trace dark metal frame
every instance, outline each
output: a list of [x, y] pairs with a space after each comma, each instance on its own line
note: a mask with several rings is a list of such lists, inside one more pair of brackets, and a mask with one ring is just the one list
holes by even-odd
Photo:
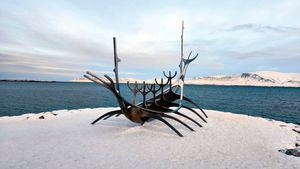
[[[183, 22], [182, 24], [181, 47], [181, 58], [179, 66], [180, 69], [180, 73], [177, 81], [172, 84], [172, 80], [176, 77], [177, 73], [176, 71], [172, 76], [170, 70], [168, 76], [164, 71], [163, 74], [167, 80], [165, 83], [162, 77], [159, 83], [156, 78], [154, 84], [146, 84], [144, 80], [140, 88], [136, 81], [133, 87], [130, 86], [129, 82], [127, 82], [127, 86], [133, 95], [131, 103], [122, 97], [119, 87], [118, 64], [120, 60], [117, 55], [116, 38], [113, 38], [114, 52], [114, 63], [115, 83], [108, 75], [104, 75], [106, 80], [101, 79], [91, 72], [87, 72], [84, 77], [106, 88], [112, 92], [116, 98], [120, 108], [121, 109], [108, 112], [96, 119], [90, 124], [94, 124], [102, 119], [105, 120], [115, 115], [118, 116], [122, 114], [126, 116], [130, 121], [143, 125], [147, 121], [154, 119], [161, 121], [169, 127], [182, 138], [183, 136], [178, 130], [169, 123], [166, 119], [171, 119], [176, 121], [192, 131], [195, 131], [191, 127], [179, 119], [169, 114], [175, 114], [182, 117], [186, 118], [200, 127], [203, 126], [198, 122], [192, 118], [178, 111], [182, 108], [184, 108], [192, 112], [198, 116], [203, 122], [207, 123], [206, 119], [207, 117], [206, 113], [193, 101], [183, 95], [184, 80], [187, 69], [190, 63], [196, 59], [198, 55], [197, 53], [193, 58], [190, 59], [192, 52], [189, 53], [187, 59], [183, 58]], [[190, 103], [199, 109], [205, 118], [201, 116], [198, 112], [188, 106], [184, 105], [184, 101]], [[142, 102], [136, 104], [136, 98], [139, 93], [142, 97]], [[149, 94], [153, 94], [152, 95], [151, 99], [146, 99]], [[175, 109], [171, 109], [171, 107], [175, 107]]]

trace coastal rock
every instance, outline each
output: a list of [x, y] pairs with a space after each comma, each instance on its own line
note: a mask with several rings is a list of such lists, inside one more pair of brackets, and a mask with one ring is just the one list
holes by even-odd
[[39, 116], [39, 119], [44, 119], [46, 118], [42, 115], [43, 116]]

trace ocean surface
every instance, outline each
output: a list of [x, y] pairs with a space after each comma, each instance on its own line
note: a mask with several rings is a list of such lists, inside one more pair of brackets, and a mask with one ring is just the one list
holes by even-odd
[[[114, 96], [106, 89], [94, 83], [83, 83], [61, 82], [54, 83], [32, 82], [0, 82], [0, 116], [9, 116], [20, 115], [26, 113], [37, 113], [55, 110], [66, 109], [92, 108], [101, 107], [113, 107], [118, 106]], [[300, 88], [268, 87], [225, 86], [199, 85], [185, 85], [184, 91], [187, 96], [199, 104], [203, 108], [248, 115], [261, 117], [299, 124], [300, 124]], [[121, 84], [121, 92], [130, 102], [131, 94], [125, 84]]]

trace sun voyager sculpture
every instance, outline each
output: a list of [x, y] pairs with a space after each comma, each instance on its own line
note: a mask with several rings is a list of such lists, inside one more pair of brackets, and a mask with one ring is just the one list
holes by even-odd
[[[182, 21], [181, 38], [181, 57], [179, 67], [179, 71], [176, 81], [175, 79], [178, 72], [171, 73], [170, 71], [167, 73], [163, 72], [164, 77], [159, 80], [155, 79], [153, 84], [146, 84], [145, 80], [141, 85], [136, 82], [132, 85], [127, 81], [127, 85], [132, 94], [132, 102], [127, 101], [121, 94], [119, 85], [118, 64], [120, 60], [117, 55], [116, 38], [113, 38], [114, 54], [114, 67], [115, 81], [106, 74], [103, 79], [90, 72], [86, 72], [84, 77], [104, 87], [113, 93], [119, 105], [120, 109], [108, 112], [104, 114], [90, 124], [94, 124], [102, 119], [105, 120], [113, 116], [123, 115], [131, 121], [142, 125], [146, 122], [152, 120], [158, 120], [165, 124], [177, 134], [178, 136], [183, 137], [183, 135], [169, 122], [166, 120], [173, 120], [181, 124], [191, 131], [194, 131], [194, 129], [178, 118], [172, 115], [181, 116], [196, 124], [197, 126], [202, 127], [202, 126], [197, 120], [192, 118], [187, 115], [180, 112], [181, 109], [186, 109], [198, 116], [201, 121], [207, 123], [206, 117], [208, 118], [205, 112], [192, 100], [184, 95], [183, 91], [186, 72], [189, 64], [197, 58], [198, 54], [192, 57], [191, 58], [192, 52], [190, 52], [187, 58], [183, 58], [183, 36], [184, 24]], [[185, 101], [195, 106], [200, 112], [198, 112], [185, 104]], [[141, 103], [136, 103], [136, 98], [139, 94], [143, 97]]]

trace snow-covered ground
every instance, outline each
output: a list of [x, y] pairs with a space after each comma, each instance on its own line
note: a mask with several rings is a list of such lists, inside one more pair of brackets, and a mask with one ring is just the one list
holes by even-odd
[[[180, 138], [165, 125], [157, 121], [151, 121], [143, 126], [130, 122], [123, 116], [115, 117], [99, 122], [94, 126], [89, 123], [106, 112], [116, 108], [98, 108], [96, 109], [62, 110], [40, 114], [26, 114], [21, 116], [0, 118], [0, 169], [12, 169], [17, 168], [24, 169], [73, 168], [189, 168], [268, 168], [277, 169], [290, 168], [300, 168], [300, 158], [279, 153], [278, 149], [293, 147], [299, 136], [292, 128], [299, 129], [299, 126], [261, 118], [209, 110], [205, 110], [209, 116], [207, 124], [202, 123], [204, 127], [200, 128], [183, 119], [197, 131], [191, 132], [176, 122], [170, 121], [183, 133], [184, 137]], [[183, 111], [196, 119], [190, 112]], [[43, 115], [46, 119], [38, 119]]]

